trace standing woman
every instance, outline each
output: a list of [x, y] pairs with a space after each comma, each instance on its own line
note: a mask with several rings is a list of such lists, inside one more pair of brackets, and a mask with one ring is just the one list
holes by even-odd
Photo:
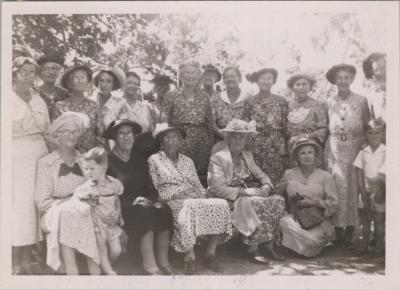
[[258, 135], [254, 136], [253, 142], [250, 143], [250, 150], [254, 155], [255, 161], [261, 168], [271, 179], [274, 184], [281, 178], [288, 164], [287, 131], [288, 102], [282, 97], [271, 93], [271, 88], [277, 79], [278, 73], [274, 68], [265, 68], [246, 76], [249, 81], [258, 85], [259, 89], [259, 93], [253, 97], [245, 100], [244, 117], [247, 121], [254, 120], [257, 122], [257, 129]]
[[48, 152], [44, 138], [44, 134], [47, 130], [50, 123], [49, 115], [46, 104], [40, 96], [34, 93], [32, 89], [37, 75], [38, 67], [32, 58], [25, 57], [17, 57], [13, 62], [12, 72], [13, 88], [11, 92], [12, 104], [12, 157], [13, 163], [12, 176], [13, 180], [12, 197], [12, 227], [13, 231], [12, 240], [13, 252], [14, 274], [30, 274], [31, 246], [39, 242], [42, 238], [38, 223], [39, 218], [34, 201], [34, 190], [36, 177], [37, 161]]
[[328, 99], [327, 102], [329, 118], [329, 134], [325, 149], [324, 156], [327, 170], [333, 175], [337, 191], [339, 202], [338, 210], [333, 216], [333, 222], [335, 226], [336, 236], [336, 243], [346, 248], [351, 248], [354, 228], [357, 223], [357, 192], [355, 186], [357, 183], [355, 172], [352, 168], [352, 164], [365, 141], [364, 136], [364, 130], [370, 118], [370, 114], [367, 99], [352, 92], [350, 88], [356, 74], [356, 67], [346, 64], [340, 64], [334, 66], [327, 72], [326, 77], [330, 83], [335, 85], [338, 90], [338, 94]]
[[113, 121], [119, 119], [125, 119], [127, 116], [127, 111], [126, 102], [124, 98], [113, 95], [112, 92], [119, 89], [123, 86], [125, 78], [125, 74], [120, 70], [116, 68], [104, 68], [94, 77], [94, 85], [100, 90], [94, 100], [99, 105], [102, 113], [104, 126], [105, 128]]
[[50, 113], [51, 120], [54, 120], [64, 112], [69, 111], [83, 113], [89, 116], [90, 120], [90, 125], [81, 136], [77, 145], [79, 152], [85, 152], [98, 145], [98, 138], [102, 136], [104, 129], [102, 115], [99, 106], [93, 101], [84, 96], [92, 79], [92, 72], [90, 68], [84, 65], [77, 65], [66, 71], [61, 80], [61, 85], [65, 88], [69, 90], [69, 96], [66, 100], [55, 103]]
[[289, 103], [288, 125], [289, 143], [290, 148], [294, 144], [297, 139], [304, 138], [312, 138], [318, 141], [320, 145], [323, 145], [327, 137], [328, 131], [328, 118], [325, 104], [310, 97], [310, 93], [316, 82], [312, 77], [306, 74], [299, 73], [291, 76], [287, 82], [288, 87], [292, 90], [295, 96], [295, 99]]
[[187, 136], [183, 144], [182, 153], [186, 155], [192, 159], [195, 165], [197, 173], [202, 183], [206, 184], [208, 166], [212, 144], [212, 126], [211, 107], [209, 97], [204, 91], [200, 89], [199, 84], [201, 76], [201, 68], [198, 63], [193, 61], [181, 64], [179, 69], [183, 86], [165, 96], [163, 103], [162, 110], [164, 120], [173, 126], [181, 126], [187, 132]]

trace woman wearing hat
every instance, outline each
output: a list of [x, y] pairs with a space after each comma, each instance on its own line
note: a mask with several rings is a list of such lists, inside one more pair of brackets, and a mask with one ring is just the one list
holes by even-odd
[[370, 54], [367, 58], [363, 63], [363, 70], [365, 77], [367, 80], [367, 86], [371, 94], [369, 98], [371, 113], [372, 118], [380, 118], [384, 120], [386, 119], [385, 115], [386, 99], [386, 54], [378, 52]]
[[92, 79], [92, 72], [90, 68], [84, 65], [78, 65], [76, 66], [72, 67], [65, 72], [61, 80], [61, 85], [69, 91], [69, 96], [67, 99], [55, 103], [50, 113], [51, 120], [54, 120], [64, 112], [69, 111], [83, 113], [89, 116], [90, 122], [90, 126], [83, 132], [77, 145], [79, 152], [85, 152], [98, 145], [98, 138], [102, 136], [104, 129], [102, 115], [98, 104], [84, 96]]
[[170, 76], [157, 74], [157, 75], [153, 76], [155, 77], [150, 81], [154, 84], [153, 91], [156, 95], [156, 103], [159, 108], [162, 108], [163, 101], [165, 96], [170, 92], [171, 88], [171, 84], [175, 84], [175, 82], [169, 77]]
[[40, 96], [34, 93], [33, 88], [34, 82], [37, 75], [38, 68], [33, 59], [26, 57], [16, 57], [13, 62], [12, 73], [13, 89], [10, 93], [12, 101], [12, 164], [13, 162], [12, 175], [13, 180], [12, 187], [12, 214], [13, 228], [12, 243], [14, 254], [13, 261], [15, 268], [13, 273], [30, 274], [30, 266], [31, 246], [39, 242], [42, 238], [38, 224], [38, 217], [34, 202], [34, 188], [35, 182], [37, 161], [42, 157], [48, 153], [44, 137], [50, 123], [49, 114], [45, 103]]
[[337, 212], [333, 215], [333, 221], [336, 228], [336, 245], [342, 245], [346, 248], [351, 248], [354, 228], [357, 223], [357, 204], [358, 206], [357, 192], [355, 188], [356, 182], [356, 174], [352, 168], [352, 164], [365, 141], [364, 136], [364, 130], [370, 118], [370, 114], [366, 98], [352, 92], [350, 87], [355, 77], [356, 69], [354, 66], [346, 64], [334, 65], [327, 73], [326, 77], [330, 83], [336, 86], [338, 90], [338, 94], [328, 99], [327, 102], [329, 121], [329, 135], [326, 143], [324, 157], [327, 169], [334, 177], [338, 194], [339, 204]]
[[283, 260], [282, 256], [275, 252], [273, 243], [279, 222], [284, 213], [285, 207], [284, 199], [280, 196], [276, 195], [272, 195], [273, 187], [272, 183], [269, 178], [257, 165], [254, 160], [252, 153], [245, 150], [246, 145], [249, 140], [249, 135], [257, 133], [256, 129], [256, 125], [254, 121], [249, 122], [233, 119], [222, 131], [226, 136], [226, 141], [228, 146], [214, 154], [211, 158], [208, 174], [208, 193], [214, 197], [226, 199], [233, 209], [233, 224], [240, 233], [243, 241], [247, 246], [250, 261], [257, 263], [268, 263], [263, 254], [267, 255], [271, 258], [277, 260]]
[[[320, 145], [315, 140], [308, 138], [299, 138], [294, 145], [291, 154], [291, 158], [297, 162], [298, 166], [288, 170], [286, 170], [279, 190], [285, 190], [288, 196], [289, 206], [288, 213], [280, 220], [280, 228], [283, 234], [282, 241], [282, 245], [306, 257], [311, 257], [320, 253], [324, 246], [330, 242], [334, 236], [334, 229], [330, 218], [337, 208], [338, 200], [334, 180], [332, 175], [325, 171], [317, 168], [317, 158], [322, 152]], [[294, 215], [294, 208], [300, 209], [310, 207], [316, 207], [320, 211], [323, 218], [319, 223], [309, 229], [304, 229]]]
[[142, 259], [142, 263], [145, 273], [153, 275], [161, 274], [172, 275], [173, 271], [168, 261], [169, 238], [173, 226], [171, 210], [167, 204], [158, 202], [159, 197], [150, 176], [147, 160], [132, 150], [137, 135], [141, 133], [142, 128], [138, 123], [128, 120], [118, 120], [110, 123], [105, 133], [105, 138], [115, 140], [115, 145], [109, 156], [109, 162], [107, 174], [119, 179], [124, 184], [124, 190], [121, 200], [122, 213], [125, 224], [125, 229], [129, 237], [129, 243], [128, 252], [132, 257], [132, 246], [139, 248]]
[[249, 81], [258, 85], [259, 89], [259, 93], [253, 97], [246, 100], [243, 116], [247, 121], [254, 120], [257, 122], [257, 129], [258, 133], [250, 143], [250, 148], [254, 156], [256, 162], [261, 168], [271, 179], [274, 184], [281, 178], [288, 163], [288, 157], [287, 140], [288, 136], [287, 131], [288, 102], [282, 97], [271, 93], [271, 88], [277, 79], [278, 73], [274, 68], [265, 68], [246, 76]]
[[217, 261], [215, 254], [217, 245], [229, 239], [232, 234], [231, 219], [228, 205], [225, 200], [212, 198], [206, 198], [206, 192], [199, 180], [193, 161], [188, 157], [180, 153], [186, 133], [182, 128], [170, 126], [166, 123], [161, 123], [156, 126], [154, 134], [160, 144], [161, 150], [157, 153], [152, 155], [148, 160], [151, 174], [154, 184], [160, 195], [161, 200], [166, 201], [172, 210], [174, 221], [174, 233], [172, 239], [172, 245], [177, 252], [185, 253], [184, 261], [185, 269], [185, 273], [192, 274], [196, 271], [196, 260], [194, 247], [199, 236], [208, 236], [208, 240], [204, 261], [205, 266], [216, 272], [221, 272], [222, 270]]
[[299, 73], [291, 76], [287, 82], [288, 87], [292, 90], [295, 96], [294, 100], [289, 103], [288, 125], [289, 142], [289, 146], [293, 145], [296, 139], [306, 137], [316, 139], [322, 145], [326, 140], [328, 132], [328, 118], [325, 104], [310, 97], [310, 94], [316, 82], [314, 78], [307, 74]]
[[204, 91], [200, 89], [199, 84], [201, 76], [201, 66], [196, 62], [190, 61], [181, 64], [179, 68], [182, 82], [182, 87], [168, 94], [163, 101], [162, 112], [164, 120], [174, 126], [182, 126], [187, 133], [187, 137], [184, 141], [181, 152], [193, 160], [200, 179], [204, 185], [207, 177], [207, 171], [212, 145], [212, 123], [210, 99]]
[[39, 71], [39, 75], [43, 83], [39, 88], [39, 92], [41, 97], [45, 101], [49, 111], [55, 102], [62, 101], [68, 98], [68, 92], [67, 90], [56, 85], [56, 83], [60, 76], [60, 73], [64, 64], [64, 57], [57, 55], [44, 55], [39, 58], [37, 62], [40, 67]]
[[212, 111], [213, 127], [216, 138], [216, 142], [224, 139], [224, 135], [222, 131], [226, 126], [232, 119], [242, 119], [244, 110], [244, 102], [248, 96], [240, 87], [242, 76], [240, 71], [237, 67], [233, 66], [229, 66], [224, 69], [223, 75], [223, 79], [226, 89], [211, 99], [212, 106]]
[[104, 126], [106, 127], [113, 121], [119, 119], [126, 119], [128, 114], [127, 110], [126, 101], [124, 98], [113, 95], [112, 92], [117, 90], [123, 87], [125, 76], [124, 72], [117, 68], [102, 68], [94, 78], [94, 84], [99, 90], [98, 94], [95, 96], [95, 100], [100, 107], [103, 117]]
[[203, 66], [203, 71], [202, 82], [203, 88], [210, 98], [214, 97], [217, 93], [214, 88], [214, 84], [220, 81], [222, 76], [221, 75], [221, 74], [216, 67], [211, 64], [206, 64], [208, 65]]
[[76, 257], [78, 252], [86, 256], [87, 263], [90, 274], [100, 275], [100, 269], [98, 265], [100, 261], [92, 219], [90, 215], [84, 215], [69, 202], [76, 187], [84, 183], [85, 179], [82, 172], [80, 154], [76, 147], [79, 137], [89, 125], [90, 121], [86, 114], [71, 112], [65, 112], [54, 120], [50, 128], [50, 133], [58, 146], [56, 150], [39, 160], [35, 192], [35, 202], [40, 214], [42, 231], [46, 235], [47, 247], [47, 264], [55, 271], [64, 272], [68, 275], [78, 275], [79, 273]]

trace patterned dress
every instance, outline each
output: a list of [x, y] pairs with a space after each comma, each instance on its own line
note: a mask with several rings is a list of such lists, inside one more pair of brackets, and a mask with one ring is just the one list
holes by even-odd
[[288, 125], [288, 130], [289, 138], [294, 137], [305, 137], [314, 138], [319, 141], [320, 144], [324, 144], [327, 137], [328, 131], [328, 117], [327, 110], [325, 104], [309, 97], [307, 100], [301, 102], [297, 100], [297, 99], [289, 103]]
[[39, 93], [42, 98], [45, 102], [47, 106], [49, 112], [50, 112], [53, 105], [57, 102], [62, 101], [68, 98], [68, 91], [65, 89], [57, 86], [56, 85], [55, 90], [53, 95], [49, 95], [45, 93], [39, 88]]
[[[41, 215], [41, 223], [42, 229], [46, 235], [47, 247], [47, 264], [52, 268], [57, 271], [61, 265], [60, 256], [60, 244], [70, 247], [82, 254], [93, 259], [96, 264], [100, 262], [92, 218], [90, 214], [84, 215], [76, 208], [75, 203], [70, 198], [77, 187], [85, 182], [80, 169], [76, 172], [71, 171], [65, 174], [61, 173], [61, 167], [66, 165], [57, 150], [39, 160], [38, 167], [37, 181], [35, 191], [35, 201], [38, 209]], [[79, 156], [79, 152], [76, 152], [77, 156], [75, 164], [81, 168]]]
[[261, 168], [271, 179], [274, 184], [281, 178], [288, 165], [287, 130], [288, 103], [283, 97], [273, 94], [266, 96], [259, 94], [246, 100], [243, 114], [246, 121], [255, 120], [257, 123], [257, 130], [258, 134], [254, 136], [250, 142], [250, 150], [253, 154], [256, 162]]
[[298, 253], [307, 257], [311, 257], [320, 253], [323, 248], [334, 236], [334, 229], [330, 217], [337, 207], [338, 201], [335, 184], [331, 175], [327, 172], [320, 169], [315, 169], [311, 175], [307, 178], [303, 177], [300, 168], [296, 167], [285, 172], [284, 178], [288, 182], [287, 193], [290, 197], [298, 193], [315, 201], [324, 208], [324, 213], [326, 220], [321, 224], [311, 229], [307, 230], [303, 229], [295, 218], [293, 214], [288, 213], [280, 220], [280, 228], [283, 234], [282, 245], [293, 250]]
[[96, 137], [102, 137], [104, 131], [103, 120], [101, 112], [99, 106], [93, 101], [87, 98], [82, 98], [82, 100], [76, 101], [70, 97], [68, 99], [55, 103], [51, 112], [51, 120], [54, 120], [58, 117], [64, 112], [69, 111], [83, 113], [87, 114], [90, 119], [90, 126], [81, 136], [78, 142], [77, 148], [81, 152], [85, 152], [98, 145], [100, 145]]
[[364, 136], [364, 130], [365, 126], [369, 120], [370, 114], [366, 98], [357, 94], [351, 93], [344, 101], [337, 95], [328, 99], [327, 102], [329, 118], [329, 135], [326, 143], [324, 155], [325, 165], [328, 171], [333, 175], [339, 199], [339, 206], [337, 211], [333, 218], [334, 225], [340, 227], [357, 225], [357, 208], [358, 200], [356, 186], [356, 173], [352, 165], [357, 155], [365, 141]]
[[190, 157], [193, 161], [199, 175], [206, 175], [207, 170], [212, 146], [212, 122], [210, 101], [208, 95], [203, 91], [199, 89], [196, 89], [194, 99], [189, 102], [183, 92], [182, 88], [178, 88], [177, 90], [167, 94], [163, 102], [162, 111], [164, 120], [174, 126], [182, 126], [185, 130], [187, 134], [183, 144], [182, 153]]
[[93, 219], [95, 232], [104, 240], [109, 241], [119, 238], [123, 232], [122, 230], [123, 222], [121, 212], [120, 196], [123, 192], [123, 184], [117, 179], [107, 175], [103, 184], [97, 184], [90, 180], [86, 181], [84, 184], [80, 185], [75, 189], [74, 194], [78, 199], [83, 200], [92, 198], [97, 200], [96, 206], [92, 207], [90, 211], [90, 204], [84, 203], [91, 213]]
[[47, 129], [50, 123], [48, 111], [45, 102], [37, 95], [33, 94], [30, 101], [26, 102], [12, 92], [12, 188], [12, 246], [22, 246], [34, 244], [42, 239], [41, 232], [39, 228], [39, 218], [34, 201], [34, 193], [37, 170], [37, 161], [42, 157], [48, 153], [44, 138], [44, 133]]
[[101, 110], [103, 118], [104, 127], [107, 128], [110, 123], [115, 120], [128, 119], [128, 110], [126, 101], [123, 97], [119, 97], [111, 95], [111, 96], [105, 103], [101, 108]]
[[[206, 198], [206, 193], [199, 180], [196, 174], [195, 168], [192, 160], [183, 154], [179, 154], [178, 161], [176, 165], [166, 156], [164, 152], [160, 151], [150, 157], [148, 161], [151, 175], [155, 186], [159, 193], [161, 200], [167, 201], [172, 210], [174, 221], [174, 232], [171, 243], [174, 248], [177, 252], [187, 252], [192, 249], [195, 245], [197, 237], [205, 235], [212, 235], [223, 234], [223, 242], [227, 241], [232, 235], [231, 215], [227, 201], [222, 199]], [[182, 193], [186, 194], [191, 197], [187, 199], [176, 199], [175, 196]]]

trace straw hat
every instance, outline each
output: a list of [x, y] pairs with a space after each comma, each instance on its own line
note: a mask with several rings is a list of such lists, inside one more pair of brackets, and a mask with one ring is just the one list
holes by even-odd
[[287, 86], [292, 89], [293, 89], [294, 84], [297, 80], [302, 79], [306, 79], [309, 83], [311, 89], [316, 83], [316, 81], [311, 75], [303, 73], [298, 73], [293, 75], [288, 79], [287, 84]]
[[166, 133], [170, 131], [179, 131], [183, 138], [186, 138], [187, 133], [186, 132], [182, 127], [174, 126], [172, 126], [167, 123], [157, 123], [153, 133], [153, 137], [157, 140], [160, 141], [160, 138]]
[[277, 79], [278, 75], [278, 71], [276, 69], [272, 68], [264, 68], [250, 74], [247, 74], [246, 77], [247, 80], [252, 83], [256, 83], [260, 77], [262, 75], [266, 73], [271, 73], [273, 76], [273, 82], [275, 83]]
[[108, 73], [112, 75], [114, 79], [113, 84], [113, 90], [121, 89], [126, 79], [125, 74], [122, 70], [116, 67], [104, 67], [106, 68], [101, 68], [94, 78], [94, 84], [97, 88], [98, 86], [98, 82], [101, 74], [104, 72]]
[[318, 142], [314, 139], [313, 138], [309, 138], [303, 137], [305, 138], [299, 138], [294, 144], [290, 155], [292, 160], [296, 160], [297, 158], [298, 150], [302, 147], [307, 145], [312, 146], [313, 146], [316, 152], [317, 157], [318, 156], [322, 153], [322, 149]]
[[224, 129], [220, 130], [223, 132], [231, 133], [233, 132], [242, 133], [257, 134], [256, 127], [256, 121], [254, 120], [247, 122], [242, 120], [236, 119], [232, 119], [227, 125]]
[[68, 82], [70, 77], [72, 73], [78, 70], [83, 70], [87, 72], [88, 78], [90, 82], [92, 79], [92, 71], [88, 66], [84, 65], [77, 65], [72, 67], [71, 67], [65, 71], [64, 75], [62, 77], [60, 82], [63, 87], [67, 89], [69, 89]]

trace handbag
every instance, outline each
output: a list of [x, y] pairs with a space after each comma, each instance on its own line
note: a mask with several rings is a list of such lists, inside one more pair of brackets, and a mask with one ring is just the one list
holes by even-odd
[[306, 230], [312, 229], [320, 224], [325, 220], [323, 210], [315, 206], [299, 209], [294, 210], [294, 214], [302, 228]]

